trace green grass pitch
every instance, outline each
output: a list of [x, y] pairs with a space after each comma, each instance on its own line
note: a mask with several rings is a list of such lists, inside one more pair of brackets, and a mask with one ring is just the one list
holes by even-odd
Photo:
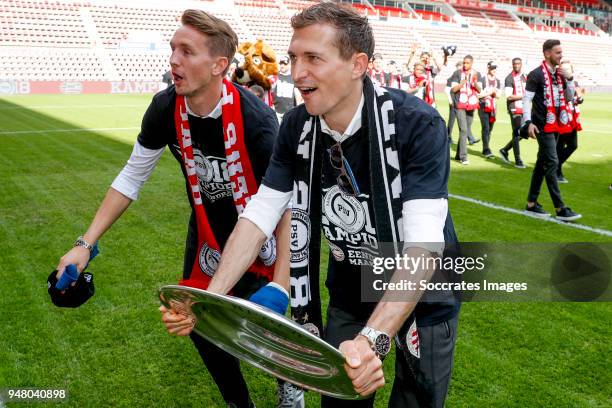
[[[101, 254], [89, 268], [95, 275], [97, 292], [92, 300], [78, 310], [59, 310], [49, 302], [45, 278], [78, 235], [85, 231], [108, 187], [129, 156], [150, 96], [20, 96], [0, 98], [0, 368], [0, 388], [31, 387], [68, 389], [67, 407], [199, 406], [222, 407], [222, 399], [189, 340], [168, 336], [160, 322], [155, 293], [159, 285], [177, 282], [180, 275], [189, 210], [182, 175], [175, 160], [167, 152], [138, 199], [101, 241]], [[611, 370], [612, 306], [608, 303], [468, 303], [462, 306], [452, 382], [447, 403], [448, 407], [611, 407]], [[582, 110], [585, 130], [579, 134], [579, 147], [564, 168], [569, 184], [560, 185], [565, 202], [584, 216], [580, 224], [611, 232], [612, 184], [611, 94], [587, 94]], [[451, 198], [450, 206], [461, 241], [512, 242], [611, 242], [610, 236], [537, 220]], [[470, 166], [462, 166], [453, 161], [449, 188], [452, 193], [519, 210], [523, 208], [537, 150], [536, 141], [522, 141], [521, 146], [528, 169], [522, 170], [480, 156], [481, 144], [470, 147]], [[275, 380], [244, 364], [244, 369], [252, 396], [258, 407], [274, 406]], [[492, 150], [496, 153], [510, 138], [509, 118], [502, 105], [492, 136]], [[393, 355], [385, 363], [387, 386], [377, 394], [377, 407], [385, 407], [393, 378]], [[552, 204], [544, 185], [540, 199], [546, 210], [552, 211]], [[317, 406], [319, 398], [315, 393], [307, 393], [307, 406]], [[480, 135], [480, 125], [476, 119], [473, 133]], [[446, 119], [445, 105], [440, 110]]]

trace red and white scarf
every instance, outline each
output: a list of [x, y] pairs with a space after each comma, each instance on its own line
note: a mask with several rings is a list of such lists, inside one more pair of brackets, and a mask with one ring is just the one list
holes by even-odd
[[402, 85], [402, 78], [401, 74], [394, 74], [396, 75], [391, 75], [390, 74], [388, 87], [390, 88], [401, 89]]
[[513, 70], [511, 74], [513, 81], [513, 96], [520, 96], [521, 99], [514, 101], [511, 106], [511, 113], [518, 115], [523, 113], [523, 105], [522, 98], [525, 94], [524, 83], [524, 75], [521, 73], [515, 73]]
[[[184, 170], [191, 192], [191, 198], [196, 217], [198, 234], [198, 252], [189, 279], [180, 280], [179, 284], [202, 289], [206, 289], [218, 265], [221, 254], [221, 249], [209, 222], [203, 203], [194, 158], [192, 142], [185, 97], [176, 95], [174, 120], [178, 143], [181, 151]], [[222, 96], [222, 116], [224, 143], [227, 162], [227, 169], [230, 179], [235, 207], [238, 214], [242, 213], [251, 196], [257, 192], [258, 188], [244, 140], [244, 127], [240, 104], [240, 94], [232, 83], [224, 78]], [[264, 263], [258, 258], [248, 271], [270, 278], [273, 276], [273, 261]]]
[[582, 127], [580, 117], [580, 110], [578, 105], [576, 102], [572, 102], [571, 106], [573, 107], [573, 116], [572, 127], [577, 131], [581, 131]]
[[[484, 106], [484, 112], [490, 113], [489, 119], [489, 123], [495, 123], [496, 119], [496, 99], [492, 96], [487, 96], [483, 98]], [[494, 77], [493, 80], [490, 80], [488, 74], [485, 79], [485, 83], [487, 88], [497, 88], [497, 81]]]
[[575, 92], [574, 97], [571, 101], [568, 101], [568, 106], [569, 106], [572, 113], [572, 128], [577, 131], [581, 131], [583, 129], [581, 123], [580, 116], [579, 99]]
[[434, 79], [432, 73], [432, 66], [427, 66], [425, 69], [426, 73], [427, 85], [425, 92], [425, 97], [424, 101], [431, 106], [436, 107], [435, 101], [434, 84]]
[[273, 109], [274, 109], [274, 96], [272, 90], [274, 86], [278, 79], [278, 75], [271, 75], [267, 77], [270, 81], [270, 88], [266, 90], [264, 88], [264, 102]]
[[572, 129], [570, 132], [574, 131], [572, 130], [580, 131], [582, 130], [582, 127], [580, 117], [580, 110], [576, 101], [568, 101], [568, 103], [567, 103], [570, 119], [571, 129]]
[[386, 86], [386, 77], [384, 71], [377, 72], [373, 69], [372, 69], [369, 74], [373, 82], [376, 83], [381, 86]]
[[545, 62], [542, 62], [541, 67], [544, 76], [545, 84], [544, 95], [547, 112], [545, 121], [544, 132], [547, 133], [568, 133], [572, 131], [571, 116], [571, 112], [568, 107], [564, 94], [564, 81], [558, 70], [555, 71], [558, 92], [560, 101], [559, 111], [559, 115], [556, 114], [556, 109], [553, 101], [554, 96], [552, 75], [547, 67]]
[[[476, 75], [470, 75], [471, 80], [463, 85], [460, 89], [459, 100], [457, 105], [457, 109], [465, 110], [470, 111], [478, 109], [479, 103], [478, 97], [477, 95], [478, 93], [474, 86], [476, 82]], [[467, 72], [461, 69], [461, 81], [465, 80], [472, 71]]]
[[435, 102], [432, 83], [431, 78], [431, 74], [427, 71], [426, 75], [417, 76], [413, 72], [409, 77], [409, 84], [410, 88], [415, 88], [419, 86], [423, 81], [426, 81], [426, 86], [425, 84], [424, 91], [423, 100], [429, 105], [435, 107]]

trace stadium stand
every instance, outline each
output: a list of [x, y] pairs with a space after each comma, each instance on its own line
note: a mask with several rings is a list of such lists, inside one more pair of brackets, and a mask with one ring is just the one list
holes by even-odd
[[479, 27], [483, 27], [487, 29], [493, 28], [495, 27], [488, 16], [484, 12], [477, 8], [454, 5], [454, 9], [467, 19], [471, 25]]
[[607, 9], [609, 10], [611, 6], [605, 3], [604, 1], [600, 0], [581, 0], [577, 1], [572, 1], [573, 6], [588, 7], [599, 9]]
[[282, 15], [267, 14], [259, 11], [249, 10], [240, 10], [240, 16], [252, 34], [251, 40], [261, 38], [266, 40], [277, 53], [281, 54], [288, 48], [290, 39], [292, 34], [292, 30], [287, 17]]
[[412, 16], [411, 13], [406, 10], [396, 7], [375, 6], [376, 11], [379, 16], [383, 16], [388, 18], [390, 17], [409, 18]]
[[301, 0], [283, 0], [284, 5], [289, 9], [293, 11], [298, 10], [300, 10], [311, 5], [317, 1]]
[[64, 80], [89, 80], [93, 81], [106, 79], [100, 59], [92, 51], [84, 49], [75, 49], [71, 50], [47, 48], [10, 48], [0, 47], [0, 58], [2, 62], [0, 70], [0, 78], [4, 79], [27, 80], [40, 81], [45, 80], [49, 81]]
[[499, 0], [498, 3], [502, 3], [516, 5], [527, 6], [531, 6], [533, 5], [531, 1], [532, 0]]
[[[404, 22], [371, 20], [376, 45], [376, 51], [381, 53], [385, 60], [393, 60], [402, 63], [406, 63], [408, 53], [410, 44], [418, 43], [419, 39], [412, 28], [407, 24], [402, 24]], [[399, 37], [403, 41], [396, 41]]]
[[567, 0], [541, 0], [550, 7], [547, 8], [550, 8], [554, 10], [561, 10], [571, 12], [575, 12], [576, 8], [570, 4]]
[[503, 29], [520, 29], [522, 28], [519, 24], [507, 11], [490, 9], [491, 10], [483, 10], [483, 14], [496, 26]]
[[105, 47], [112, 48], [116, 48], [122, 40], [127, 40], [130, 32], [137, 31], [145, 31], [154, 32], [161, 35], [163, 41], [167, 43], [178, 26], [182, 9], [160, 8], [140, 8], [128, 7], [117, 4], [108, 6], [102, 5], [91, 5], [83, 10], [89, 10], [97, 31]]
[[[168, 64], [168, 57], [167, 53], [137, 53], [133, 51], [110, 51], [109, 55], [118, 74], [120, 79], [131, 81], [143, 81], [156, 79], [169, 69]], [[153, 79], [151, 72], [158, 74]]]
[[0, 45], [12, 45], [24, 47], [35, 46], [60, 47], [87, 47], [92, 46], [78, 8], [71, 3], [53, 3], [15, 0], [0, 2], [0, 14], [3, 18], [0, 27]]
[[267, 8], [277, 9], [280, 7], [275, 0], [235, 0], [234, 3], [236, 6], [240, 7]]
[[439, 21], [451, 21], [450, 17], [444, 14], [437, 12], [433, 11], [421, 10], [416, 10], [414, 11], [422, 17], [420, 18], [424, 20]]
[[[181, 12], [187, 8], [202, 8], [227, 21], [236, 31], [241, 41], [263, 38], [281, 55], [287, 50], [291, 36], [290, 17], [298, 10], [315, 2], [308, 0], [177, 0], [170, 3], [159, 0], [91, 0], [87, 2], [64, 0], [0, 0], [0, 80], [67, 81], [158, 81], [167, 69], [170, 52], [168, 42], [179, 23]], [[450, 0], [443, 2], [420, 2], [420, 7], [402, 7], [394, 2], [354, 2], [353, 7], [370, 18], [379, 51], [386, 59], [405, 64], [411, 44], [419, 44], [421, 49], [438, 50], [444, 45], [455, 44], [459, 50], [440, 75], [449, 75], [455, 60], [468, 53], [474, 55], [477, 69], [483, 69], [487, 61], [494, 60], [502, 67], [508, 66], [512, 57], [521, 55], [527, 66], [539, 63], [541, 56], [541, 43], [553, 33], [563, 42], [565, 55], [573, 62], [584, 86], [612, 86], [612, 40], [587, 15], [553, 11], [559, 9], [568, 11], [577, 7], [608, 8], [599, 0], [546, 0], [547, 10], [533, 8], [534, 3], [523, 0], [506, 0], [494, 3], [465, 0]]]

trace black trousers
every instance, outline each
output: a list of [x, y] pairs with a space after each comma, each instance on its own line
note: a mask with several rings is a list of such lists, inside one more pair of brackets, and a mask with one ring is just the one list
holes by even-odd
[[[407, 339], [396, 339], [395, 377], [388, 406], [392, 408], [420, 408], [425, 407], [442, 408], [448, 391], [452, 371], [458, 321], [458, 315], [451, 319], [432, 326], [417, 327], [420, 345], [420, 357], [416, 366], [414, 363], [415, 359], [405, 353], [409, 353], [403, 342]], [[324, 333], [324, 339], [336, 348], [345, 340], [352, 340], [361, 330], [365, 325], [367, 319], [360, 319], [346, 311], [330, 306], [327, 312], [328, 321]], [[325, 408], [369, 408], [374, 406], [374, 395], [367, 399], [356, 401], [340, 400], [322, 395], [321, 406]], [[406, 333], [408, 328], [404, 328], [399, 333]]]
[[[227, 405], [233, 403], [236, 408], [249, 408], [253, 406], [249, 396], [249, 392], [240, 368], [239, 360], [206, 340], [192, 331], [190, 337], [219, 390]], [[189, 278], [192, 266], [198, 253], [197, 248], [197, 232], [195, 216], [192, 212], [187, 235], [184, 262], [184, 278]], [[266, 279], [247, 272], [232, 289], [234, 296], [247, 299], [261, 287], [268, 283]]]
[[490, 123], [490, 119], [492, 114], [491, 112], [485, 112], [483, 106], [479, 111], [479, 116], [481, 124], [481, 137], [483, 146], [482, 147], [482, 154], [492, 153], [491, 152], [489, 145], [491, 133], [493, 131], [494, 123]]
[[453, 129], [456, 119], [456, 109], [453, 104], [449, 104], [449, 116], [447, 124], [447, 130], [448, 138], [452, 140], [452, 133]]
[[557, 173], [558, 160], [556, 147], [557, 141], [557, 134], [540, 132], [537, 136], [538, 148], [537, 160], [532, 175], [529, 193], [527, 199], [528, 202], [536, 202], [539, 195], [542, 183], [545, 179], [549, 193], [555, 208], [560, 208], [564, 207], [557, 180]]
[[[245, 381], [240, 369], [240, 363], [238, 359], [206, 340], [194, 332], [189, 335], [192, 341], [219, 390], [224, 400], [228, 405], [233, 403], [236, 408], [249, 408], [254, 406], [250, 399], [248, 389]], [[247, 299], [261, 287], [267, 284], [267, 280], [262, 277], [257, 277], [253, 274], [247, 272], [235, 286], [232, 290], [234, 295], [241, 298]]]
[[521, 162], [519, 141], [521, 140], [519, 133], [522, 121], [522, 115], [514, 114], [510, 114], [511, 118], [512, 134], [512, 138], [502, 149], [508, 152], [513, 148], [514, 157], [517, 164]]
[[557, 175], [562, 177], [562, 166], [565, 162], [577, 148], [577, 131], [573, 129], [572, 133], [560, 134], [558, 138], [556, 147], [558, 159]]
[[238, 359], [227, 353], [195, 333], [191, 332], [190, 337], [210, 374], [217, 385], [222, 396], [227, 405], [232, 404], [238, 408], [249, 408], [253, 406], [249, 396], [248, 388], [240, 369], [240, 364]]

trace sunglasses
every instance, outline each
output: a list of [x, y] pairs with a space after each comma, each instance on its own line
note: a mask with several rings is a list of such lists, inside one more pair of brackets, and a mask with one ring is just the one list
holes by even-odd
[[352, 196], [357, 196], [361, 194], [356, 180], [349, 164], [344, 156], [339, 141], [328, 150], [331, 164], [336, 169], [340, 171], [340, 175], [336, 179], [338, 185], [340, 189], [344, 194]]

